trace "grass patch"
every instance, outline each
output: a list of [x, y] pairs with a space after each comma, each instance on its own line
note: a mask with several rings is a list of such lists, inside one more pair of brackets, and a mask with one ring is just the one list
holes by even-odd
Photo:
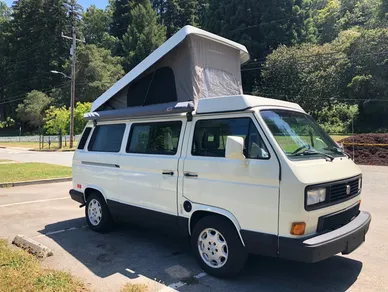
[[34, 148], [39, 146], [39, 143], [37, 142], [0, 142], [0, 146], [6, 147], [10, 147], [27, 148]]
[[35, 180], [39, 179], [62, 178], [67, 177], [71, 177], [71, 167], [61, 166], [49, 164], [41, 163], [18, 163], [14, 164], [2, 164], [0, 168], [0, 182], [15, 182]]
[[39, 261], [33, 256], [24, 251], [12, 248], [5, 240], [0, 240], [0, 291], [5, 292], [23, 291], [64, 292], [72, 292], [89, 291], [83, 284], [68, 273], [59, 271], [47, 270], [42, 268]]
[[121, 289], [121, 292], [146, 292], [147, 290], [147, 286], [145, 285], [136, 284], [132, 284], [128, 283]]
[[12, 162], [12, 160], [4, 159], [0, 159], [0, 163], [7, 162]]

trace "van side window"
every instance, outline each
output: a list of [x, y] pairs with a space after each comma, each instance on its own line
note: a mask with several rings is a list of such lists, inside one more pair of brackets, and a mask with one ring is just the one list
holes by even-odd
[[146, 123], [133, 124], [131, 130], [126, 150], [127, 153], [156, 154], [163, 155], [175, 155], [177, 152], [182, 123], [181, 121], [174, 121], [170, 122]]
[[244, 138], [244, 155], [250, 159], [269, 159], [269, 152], [255, 126], [253, 122], [250, 118], [230, 118], [228, 119], [200, 120], [196, 123], [194, 134], [192, 150], [192, 155], [197, 156], [225, 157], [225, 153], [227, 136], [239, 136]]
[[84, 132], [78, 144], [78, 145], [77, 149], [81, 150], [84, 149], [86, 143], [92, 129], [91, 127], [86, 127], [88, 128], [85, 128]]
[[90, 141], [88, 147], [88, 151], [105, 152], [119, 152], [120, 150], [123, 137], [125, 129], [125, 124], [113, 124], [111, 125], [100, 125], [96, 126], [94, 130]]

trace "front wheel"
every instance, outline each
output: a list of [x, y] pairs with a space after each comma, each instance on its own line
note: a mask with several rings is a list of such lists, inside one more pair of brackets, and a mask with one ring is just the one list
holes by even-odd
[[98, 232], [106, 232], [112, 227], [113, 221], [107, 205], [103, 197], [96, 193], [94, 193], [88, 196], [85, 210], [85, 214], [87, 222], [90, 228], [91, 229]]
[[192, 248], [198, 261], [205, 272], [214, 276], [221, 277], [227, 277], [237, 275], [243, 268], [247, 258], [247, 253], [233, 224], [228, 220], [218, 216], [208, 216], [201, 219], [195, 226], [192, 234], [191, 241]]

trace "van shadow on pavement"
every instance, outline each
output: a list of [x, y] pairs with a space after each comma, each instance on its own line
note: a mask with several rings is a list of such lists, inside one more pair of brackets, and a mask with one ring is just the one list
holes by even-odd
[[[92, 231], [88, 228], [83, 228], [61, 233], [47, 235], [72, 256], [82, 263], [85, 267], [101, 278], [107, 277], [113, 274], [119, 273], [131, 279], [137, 278], [140, 274], [151, 279], [155, 279], [168, 285], [187, 277], [187, 271], [194, 275], [198, 274], [202, 271], [191, 253], [188, 238], [176, 237], [140, 227], [121, 224], [110, 233], [100, 234]], [[362, 268], [361, 262], [340, 256], [336, 256], [322, 262], [314, 264], [307, 264], [257, 256], [250, 256], [245, 269], [240, 276], [233, 279], [215, 279], [209, 276], [198, 280], [207, 284], [201, 288], [211, 287], [213, 282], [218, 286], [225, 285], [225, 289], [236, 291], [276, 291], [280, 290], [315, 291], [346, 291], [356, 280]], [[87, 224], [84, 218], [79, 218], [47, 225], [40, 233], [45, 234], [49, 232]], [[171, 267], [182, 267], [181, 272], [171, 273]]]

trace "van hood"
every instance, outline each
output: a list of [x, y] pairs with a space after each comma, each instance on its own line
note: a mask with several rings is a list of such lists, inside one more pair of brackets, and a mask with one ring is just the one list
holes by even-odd
[[336, 158], [331, 162], [324, 159], [313, 159], [297, 161], [288, 161], [288, 164], [299, 181], [306, 184], [316, 184], [333, 181], [344, 179], [359, 175], [361, 174], [361, 170], [351, 159], [344, 157]]

